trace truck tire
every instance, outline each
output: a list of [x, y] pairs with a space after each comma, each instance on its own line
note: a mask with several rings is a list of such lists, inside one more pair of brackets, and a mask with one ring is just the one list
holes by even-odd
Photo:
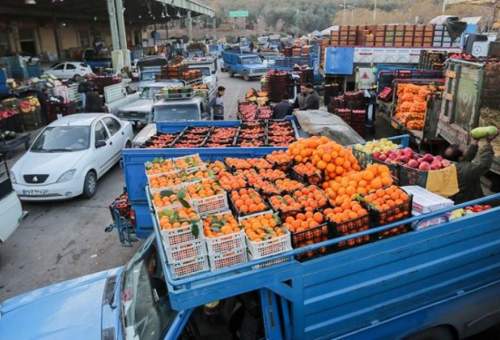
[[95, 194], [97, 190], [97, 176], [95, 172], [96, 171], [90, 170], [86, 175], [85, 177], [82, 196], [88, 199], [92, 198]]
[[250, 79], [249, 75], [248, 74], [244, 74], [246, 75], [243, 75], [243, 79], [246, 81], [249, 81]]
[[422, 331], [406, 337], [405, 336], [404, 340], [453, 340], [458, 339], [454, 332], [454, 329], [450, 326], [439, 326], [437, 327], [430, 328]]

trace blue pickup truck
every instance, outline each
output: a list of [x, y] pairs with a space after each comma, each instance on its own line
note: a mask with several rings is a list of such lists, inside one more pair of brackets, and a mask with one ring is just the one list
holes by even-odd
[[[500, 200], [500, 193], [482, 199], [307, 246], [217, 271], [198, 274], [182, 278], [173, 278], [168, 264], [162, 236], [157, 223], [137, 252], [125, 266], [94, 274], [39, 289], [4, 301], [0, 306], [0, 339], [30, 339], [219, 339], [236, 338], [281, 340], [302, 339], [371, 339], [448, 340], [469, 337], [500, 322], [500, 206], [444, 223], [315, 258], [304, 262], [296, 260], [296, 256], [366, 236], [374, 236], [397, 226], [432, 219], [456, 208]], [[171, 157], [182, 152], [198, 152], [203, 159], [209, 161], [231, 156], [265, 156], [272, 148], [229, 148], [224, 149], [124, 149], [124, 171], [136, 170], [135, 176], [144, 176], [144, 162], [160, 156]], [[151, 203], [148, 198], [149, 212], [151, 218]]]
[[240, 52], [239, 50], [226, 50], [222, 52], [222, 56], [224, 64], [224, 70], [228, 72], [232, 78], [236, 75], [242, 76], [244, 80], [249, 80], [252, 78], [259, 78], [265, 74], [268, 70], [266, 66], [263, 63], [261, 58], [256, 54]]

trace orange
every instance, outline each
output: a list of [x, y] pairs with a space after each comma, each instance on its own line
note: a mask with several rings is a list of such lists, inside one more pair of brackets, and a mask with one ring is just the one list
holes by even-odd
[[317, 168], [322, 170], [326, 168], [327, 164], [323, 161], [322, 160], [318, 162], [316, 166], [317, 166]]
[[326, 168], [326, 171], [330, 173], [335, 173], [336, 167], [334, 164], [330, 163], [329, 163]]
[[364, 171], [363, 175], [363, 179], [367, 181], [371, 181], [374, 177], [374, 175], [372, 171], [367, 169], [367, 170]]

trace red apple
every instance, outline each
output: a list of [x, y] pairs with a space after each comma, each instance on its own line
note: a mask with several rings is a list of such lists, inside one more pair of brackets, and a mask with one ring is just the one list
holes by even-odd
[[451, 162], [445, 159], [443, 159], [441, 163], [444, 169], [445, 168], [447, 167], [450, 166]]
[[421, 162], [418, 168], [420, 170], [425, 171], [429, 171], [430, 169], [430, 164], [428, 162], [424, 161], [422, 162]]
[[442, 164], [440, 160], [434, 159], [432, 163], [430, 164], [431, 170], [437, 170], [442, 168]]
[[387, 158], [388, 157], [384, 154], [382, 154], [376, 159], [382, 160], [380, 161], [385, 161]]
[[418, 168], [419, 164], [417, 160], [413, 159], [412, 159], [408, 161], [407, 165], [412, 168]]
[[434, 156], [428, 153], [427, 153], [423, 156], [423, 160], [429, 163], [432, 163], [433, 159], [434, 161]]

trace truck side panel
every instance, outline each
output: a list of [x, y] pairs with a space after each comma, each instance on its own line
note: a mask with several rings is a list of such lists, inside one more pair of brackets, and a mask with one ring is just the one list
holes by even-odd
[[[410, 233], [343, 252], [338, 254], [303, 263], [303, 290], [304, 298], [302, 306], [294, 306], [294, 320], [304, 320], [304, 327], [295, 325], [295, 337], [309, 339], [340, 336], [364, 327], [370, 327], [380, 322], [449, 298], [460, 295], [484, 285], [500, 280], [500, 209], [495, 212], [474, 218], [467, 218], [449, 223], [440, 227]], [[427, 325], [432, 326], [434, 321], [442, 318], [442, 322], [454, 320], [456, 315], [437, 316], [419, 312], [413, 321], [421, 326]], [[482, 316], [468, 314], [468, 321]], [[402, 335], [398, 329], [391, 336]], [[500, 297], [500, 287], [496, 286], [497, 292]], [[413, 328], [407, 326], [408, 332]]]

